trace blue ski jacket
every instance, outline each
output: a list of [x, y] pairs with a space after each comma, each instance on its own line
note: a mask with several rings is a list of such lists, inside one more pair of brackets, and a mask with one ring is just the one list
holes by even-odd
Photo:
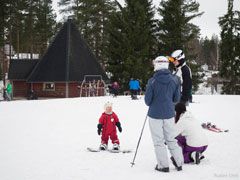
[[133, 81], [133, 80], [129, 82], [130, 90], [136, 90], [140, 89], [140, 86], [138, 81], [137, 80]]
[[156, 72], [153, 77], [148, 80], [147, 89], [146, 88], [145, 98], [145, 102], [147, 106], [149, 106], [148, 116], [155, 119], [169, 119], [174, 117], [175, 116], [174, 107], [174, 103], [178, 102], [180, 99], [180, 86], [172, 76], [169, 70], [168, 69], [164, 69]]

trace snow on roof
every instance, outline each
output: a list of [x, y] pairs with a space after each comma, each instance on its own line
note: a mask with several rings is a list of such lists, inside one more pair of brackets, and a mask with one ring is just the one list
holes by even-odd
[[19, 58], [18, 58], [18, 54], [16, 54], [11, 58], [13, 59], [39, 59], [39, 54], [32, 54], [32, 58], [31, 58], [31, 54], [29, 53], [19, 53]]

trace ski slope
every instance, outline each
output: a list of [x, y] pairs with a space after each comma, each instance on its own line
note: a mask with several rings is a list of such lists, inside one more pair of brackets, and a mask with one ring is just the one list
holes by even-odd
[[211, 122], [219, 127], [231, 130], [227, 133], [217, 133], [209, 131], [205, 131], [209, 139], [209, 147], [205, 153], [206, 158], [198, 165], [188, 164], [183, 166], [183, 171], [177, 172], [170, 163], [170, 173], [165, 174], [154, 170], [156, 162], [152, 141], [149, 130], [148, 123], [146, 125], [135, 163], [137, 164], [131, 168], [131, 164], [134, 153], [120, 154], [105, 152], [93, 153], [86, 150], [87, 147], [99, 148], [100, 140], [100, 136], [97, 135], [97, 126], [98, 120], [103, 110], [103, 106], [106, 101], [113, 101], [113, 110], [118, 116], [121, 122], [123, 129], [123, 133], [118, 133], [122, 149], [135, 149], [148, 108], [144, 103], [144, 98], [133, 102], [128, 95], [116, 98], [108, 97], [100, 97], [28, 101], [0, 102], [0, 180], [122, 180], [126, 179], [147, 180], [155, 180], [159, 179], [164, 180], [211, 179], [229, 179], [234, 180], [240, 179], [240, 166], [239, 161], [240, 143], [239, 139], [240, 135], [240, 96], [210, 95], [197, 95], [193, 97], [196, 103], [190, 104], [189, 110], [194, 114], [199, 121], [204, 122]]

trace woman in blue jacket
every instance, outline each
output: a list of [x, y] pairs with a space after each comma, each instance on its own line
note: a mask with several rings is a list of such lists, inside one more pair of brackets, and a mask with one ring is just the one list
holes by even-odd
[[149, 115], [149, 124], [154, 146], [157, 159], [157, 165], [155, 169], [162, 172], [169, 172], [169, 160], [166, 148], [164, 143], [166, 142], [172, 156], [173, 163], [178, 171], [182, 170], [183, 159], [182, 150], [178, 145], [176, 140], [174, 136], [174, 128], [175, 124], [174, 119], [175, 115], [174, 108], [174, 103], [178, 102], [180, 98], [180, 89], [179, 85], [173, 78], [170, 71], [168, 70], [169, 62], [167, 58], [162, 56], [159, 56], [153, 61], [155, 74], [148, 82], [145, 97], [145, 102], [148, 107], [149, 105], [148, 117]]

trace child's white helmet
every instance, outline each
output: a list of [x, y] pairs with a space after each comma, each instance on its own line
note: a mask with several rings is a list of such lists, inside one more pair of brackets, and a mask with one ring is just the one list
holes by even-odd
[[154, 70], [155, 71], [157, 71], [163, 69], [168, 69], [169, 65], [169, 61], [167, 57], [163, 56], [158, 56], [157, 58], [153, 60]]

